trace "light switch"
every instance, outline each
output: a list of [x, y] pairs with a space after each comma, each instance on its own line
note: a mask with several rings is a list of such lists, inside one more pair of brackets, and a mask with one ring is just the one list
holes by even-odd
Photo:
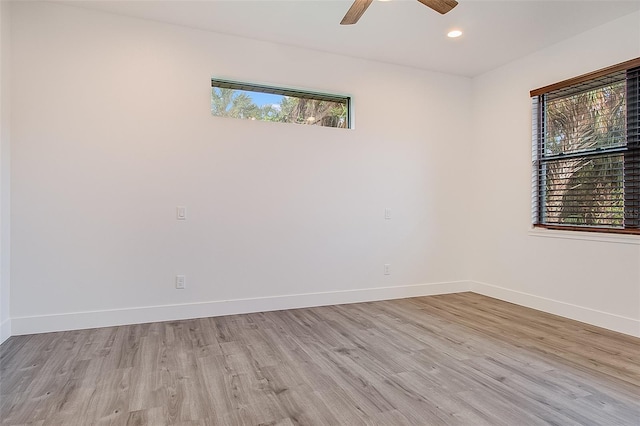
[[177, 220], [186, 220], [186, 207], [182, 206], [178, 206], [177, 209]]

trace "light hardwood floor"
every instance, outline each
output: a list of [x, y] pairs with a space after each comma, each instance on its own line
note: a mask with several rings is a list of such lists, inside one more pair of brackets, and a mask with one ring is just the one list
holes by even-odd
[[0, 417], [2, 425], [321, 425], [605, 425], [640, 425], [640, 340], [605, 330], [470, 293], [356, 304], [13, 337], [0, 346]]

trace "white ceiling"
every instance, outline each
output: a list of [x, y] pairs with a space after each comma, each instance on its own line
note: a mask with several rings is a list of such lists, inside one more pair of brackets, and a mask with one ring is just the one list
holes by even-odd
[[[72, 5], [223, 33], [231, 34], [364, 58], [467, 76], [475, 76], [594, 27], [640, 9], [640, 0], [606, 0], [596, 1], [574, 0], [531, 1], [513, 0], [490, 1], [482, 0], [459, 0], [459, 5], [447, 15], [440, 15], [414, 0], [374, 1], [356, 26], [340, 26], [339, 22], [351, 4], [351, 0], [175, 0], [169, 1], [147, 0], [131, 1], [127, 0], [95, 1], [74, 0], [63, 2]], [[453, 28], [461, 28], [465, 34], [459, 39], [447, 39], [446, 32]]]

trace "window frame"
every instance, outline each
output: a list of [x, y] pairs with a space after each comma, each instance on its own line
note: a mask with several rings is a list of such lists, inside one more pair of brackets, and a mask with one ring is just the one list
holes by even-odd
[[[638, 119], [635, 115], [640, 115], [640, 100], [636, 95], [630, 96], [632, 90], [638, 91], [640, 76], [640, 58], [636, 58], [615, 65], [536, 89], [530, 91], [533, 105], [532, 118], [532, 170], [533, 174], [532, 185], [532, 210], [533, 228], [541, 228], [553, 230], [592, 232], [615, 234], [621, 234], [640, 235], [640, 226], [636, 223], [627, 228], [627, 207], [632, 213], [637, 211], [640, 198], [638, 191], [638, 181], [640, 174], [640, 144], [638, 133]], [[625, 72], [626, 86], [625, 98], [627, 103], [625, 113], [625, 145], [621, 147], [602, 148], [560, 155], [545, 155], [543, 151], [545, 147], [545, 96], [550, 93], [603, 79], [621, 72]], [[623, 223], [621, 227], [579, 225], [544, 223], [543, 214], [545, 209], [544, 196], [543, 166], [557, 158], [567, 159], [571, 157], [588, 158], [596, 158], [600, 156], [612, 156], [617, 155], [623, 155], [623, 199], [625, 203], [630, 199], [632, 204], [629, 208], [625, 205], [623, 213]], [[628, 174], [633, 179], [630, 183], [632, 196], [627, 194], [626, 185]], [[630, 90], [628, 86], [630, 72], [635, 74], [633, 82], [636, 86]], [[633, 164], [631, 170], [627, 171], [625, 167], [628, 157]], [[629, 111], [633, 113], [634, 124], [629, 124]], [[635, 222], [639, 220], [636, 216], [631, 216], [631, 221]], [[628, 105], [631, 96], [633, 100], [633, 106]], [[629, 129], [633, 129], [633, 137], [629, 133]], [[630, 145], [630, 138], [634, 139]]]
[[[319, 125], [318, 127], [345, 129], [349, 130], [354, 128], [353, 123], [353, 100], [351, 95], [335, 94], [310, 90], [270, 85], [269, 84], [244, 82], [215, 77], [211, 77], [211, 90], [218, 88], [228, 89], [278, 95], [295, 98], [338, 103], [343, 103], [346, 107], [346, 119], [344, 127]], [[306, 123], [283, 122], [289, 124], [304, 124]], [[269, 120], [259, 120], [263, 122]]]

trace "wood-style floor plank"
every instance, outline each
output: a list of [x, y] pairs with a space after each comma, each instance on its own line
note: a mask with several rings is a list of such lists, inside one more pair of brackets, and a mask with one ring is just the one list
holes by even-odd
[[0, 425], [271, 425], [606, 425], [640, 426], [640, 339], [631, 337], [471, 293], [456, 294], [356, 304], [13, 337], [0, 346]]

